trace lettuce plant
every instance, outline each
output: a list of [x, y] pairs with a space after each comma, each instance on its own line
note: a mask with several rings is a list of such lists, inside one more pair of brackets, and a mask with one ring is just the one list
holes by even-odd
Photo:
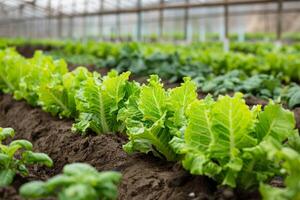
[[233, 187], [239, 186], [245, 188], [250, 188], [267, 179], [275, 175], [278, 171], [272, 162], [266, 159], [266, 152], [257, 147], [264, 141], [269, 138], [273, 138], [280, 143], [284, 141], [295, 132], [295, 120], [292, 112], [285, 110], [279, 105], [271, 103], [264, 108], [262, 112], [260, 106], [253, 107], [251, 111], [242, 98], [242, 94], [236, 92], [235, 97], [221, 96], [216, 102], [209, 96], [202, 100], [197, 100], [192, 103], [187, 111], [188, 123], [185, 133], [182, 137], [174, 137], [170, 143], [175, 152], [182, 155], [182, 163], [185, 169], [189, 170], [193, 174], [202, 175], [206, 175], [218, 181], [219, 183]]
[[165, 158], [168, 160], [176, 160], [176, 155], [168, 143], [172, 139], [173, 135], [182, 135], [186, 120], [185, 113], [186, 108], [192, 101], [196, 99], [196, 85], [187, 78], [181, 86], [171, 90], [165, 91], [157, 75], [151, 75], [147, 85], [144, 85], [131, 96], [126, 104], [126, 106], [119, 111], [118, 119], [125, 122], [128, 136], [130, 141], [124, 147], [125, 151], [129, 153], [137, 151], [145, 153], [151, 152], [156, 156]]
[[16, 174], [19, 174], [23, 176], [27, 176], [29, 172], [26, 166], [33, 164], [41, 164], [50, 167], [53, 165], [53, 162], [49, 156], [45, 154], [32, 152], [32, 145], [29, 141], [25, 140], [16, 140], [12, 141], [9, 145], [2, 144], [2, 141], [10, 137], [13, 137], [15, 133], [13, 129], [9, 128], [0, 128], [0, 187], [4, 187], [10, 185], [13, 181]]
[[0, 90], [1, 90], [5, 93], [13, 93], [17, 90], [19, 89], [19, 83], [22, 77], [25, 76], [29, 69], [28, 66], [26, 59], [21, 56], [13, 49], [8, 48], [2, 51], [0, 51]]
[[280, 79], [271, 75], [262, 74], [258, 74], [250, 77], [243, 81], [241, 85], [238, 85], [236, 89], [234, 90], [237, 92], [241, 92], [262, 98], [266, 99], [270, 98], [275, 99], [279, 97], [281, 92], [281, 84]]
[[7, 93], [13, 93], [16, 100], [25, 99], [29, 104], [37, 106], [38, 102], [38, 94], [39, 86], [43, 84], [47, 83], [51, 81], [57, 81], [61, 76], [67, 72], [67, 67], [66, 63], [62, 60], [53, 60], [50, 56], [46, 56], [42, 54], [42, 52], [37, 51], [32, 59], [27, 59], [24, 58], [11, 49], [6, 49], [5, 51], [1, 51], [0, 54], [1, 61], [0, 64], [0, 89]]
[[75, 97], [76, 93], [80, 88], [81, 84], [89, 77], [92, 77], [92, 73], [89, 72], [86, 68], [82, 67], [77, 67], [74, 71], [66, 73], [62, 77], [60, 76], [52, 79], [47, 82], [41, 84], [38, 90], [39, 103], [45, 111], [55, 115], [59, 114], [60, 117], [77, 117], [76, 108]]
[[35, 199], [35, 198], [58, 197], [59, 200], [111, 200], [117, 198], [117, 185], [121, 178], [121, 174], [117, 172], [99, 172], [94, 168], [88, 164], [80, 163], [75, 163], [67, 165], [63, 168], [63, 174], [58, 175], [51, 178], [45, 182], [39, 181], [30, 182], [23, 185], [20, 189], [20, 193], [22, 197], [27, 198]]
[[[284, 147], [274, 139], [263, 142], [265, 143], [261, 146], [267, 153], [267, 158], [273, 162], [281, 166], [282, 170], [281, 171], [281, 176], [285, 177], [284, 183], [286, 188], [281, 188], [273, 187], [269, 185], [261, 183], [260, 188], [260, 192], [264, 200], [291, 200], [291, 199], [295, 200], [300, 199], [300, 185], [299, 181], [300, 177], [300, 152], [292, 148], [288, 147]], [[298, 139], [299, 142], [299, 135], [297, 135]]]
[[216, 77], [213, 76], [210, 78], [211, 80], [208, 79], [199, 84], [202, 91], [206, 93], [210, 93], [216, 97], [221, 94], [225, 94], [230, 92], [234, 92], [238, 86], [242, 84], [243, 81], [246, 77], [246, 75], [240, 71], [236, 70], [234, 70], [230, 72]]
[[123, 129], [122, 123], [117, 120], [117, 115], [118, 111], [122, 106], [128, 96], [129, 88], [130, 88], [128, 80], [130, 72], [123, 73], [119, 75], [116, 71], [111, 71], [108, 75], [102, 78], [101, 79], [100, 74], [94, 73], [93, 76], [87, 78], [83, 83], [78, 91], [75, 99], [76, 103], [76, 107], [79, 113], [79, 118], [77, 119], [77, 123], [73, 125], [73, 131], [78, 131], [84, 134], [88, 129], [92, 130], [97, 134], [113, 132], [114, 131], [119, 131]]
[[281, 88], [281, 84], [280, 79], [271, 75], [261, 74], [254, 75], [249, 77], [241, 71], [237, 70], [233, 70], [223, 75], [216, 76], [212, 76], [206, 80], [202, 80], [199, 84], [202, 91], [207, 93], [211, 93], [215, 97], [221, 94], [225, 95], [224, 94], [232, 92], [241, 92], [247, 95], [251, 95], [266, 99], [271, 98], [275, 99], [280, 96]]
[[[42, 85], [58, 79], [66, 73], [67, 73], [67, 66], [64, 60], [53, 60], [52, 57], [43, 55], [41, 51], [36, 51], [33, 58], [27, 60], [30, 67], [29, 71], [23, 76], [21, 78], [19, 82], [19, 86], [20, 86], [19, 90], [15, 91], [15, 96], [17, 96], [17, 99], [24, 99], [30, 104], [35, 106], [38, 105], [38, 91], [40, 86]], [[23, 68], [22, 63], [19, 66], [19, 68]]]
[[283, 92], [283, 98], [287, 103], [289, 108], [292, 109], [296, 107], [300, 106], [300, 86], [294, 83], [290, 87], [286, 88]]

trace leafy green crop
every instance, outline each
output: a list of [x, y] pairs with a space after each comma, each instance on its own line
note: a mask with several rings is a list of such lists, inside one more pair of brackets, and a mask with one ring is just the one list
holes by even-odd
[[16, 174], [19, 174], [23, 176], [27, 176], [29, 172], [26, 166], [33, 164], [40, 164], [45, 165], [50, 168], [53, 164], [53, 162], [48, 155], [42, 153], [38, 153], [32, 152], [32, 145], [29, 141], [25, 140], [14, 140], [8, 145], [3, 144], [2, 141], [10, 137], [12, 138], [15, 133], [13, 129], [9, 128], [0, 128], [0, 187], [4, 187], [10, 185], [13, 181]]
[[238, 93], [233, 97], [224, 96], [215, 101], [210, 96], [202, 100], [197, 100], [191, 104], [187, 111], [188, 123], [185, 133], [183, 137], [174, 137], [170, 143], [175, 152], [182, 155], [182, 165], [193, 174], [206, 175], [215, 179], [222, 184], [234, 187], [238, 185], [239, 187], [250, 188], [256, 185], [261, 181], [264, 181], [276, 174], [277, 170], [273, 163], [266, 160], [266, 152], [261, 151], [257, 148], [260, 143], [269, 138], [273, 138], [281, 143], [294, 133], [295, 121], [292, 113], [281, 108], [281, 106], [272, 103], [265, 107], [264, 111], [260, 111], [260, 106], [253, 107], [251, 111], [242, 98], [242, 94]]
[[255, 75], [248, 77], [242, 71], [234, 70], [223, 75], [217, 76], [212, 76], [205, 80], [199, 83], [201, 90], [206, 93], [211, 93], [215, 97], [221, 94], [227, 94], [233, 92], [241, 92], [247, 95], [250, 95], [265, 99], [271, 98], [275, 99], [279, 97], [281, 93], [281, 83], [279, 79], [271, 75], [261, 74]]
[[94, 168], [88, 164], [80, 163], [75, 163], [67, 165], [63, 168], [63, 174], [55, 176], [47, 181], [45, 182], [40, 181], [36, 181], [24, 184], [20, 189], [20, 193], [22, 197], [27, 198], [33, 198], [58, 197], [59, 200], [111, 200], [117, 198], [117, 185], [121, 178], [121, 174], [117, 172], [99, 172]]
[[90, 129], [99, 134], [102, 133], [107, 133], [115, 131], [119, 131], [123, 129], [122, 123], [118, 122], [117, 119], [118, 110], [121, 108], [124, 103], [130, 92], [127, 88], [128, 84], [129, 86], [128, 80], [130, 72], [123, 73], [119, 75], [116, 71], [111, 71], [109, 74], [101, 79], [100, 74], [94, 73], [92, 77], [88, 77], [82, 84], [76, 96], [76, 107], [80, 114], [78, 119], [78, 123], [74, 124], [73, 129], [75, 131], [79, 131], [83, 133], [88, 129]]
[[148, 85], [144, 85], [131, 96], [126, 104], [126, 107], [120, 110], [118, 119], [125, 122], [130, 142], [125, 145], [124, 146], [125, 151], [129, 153], [136, 151], [140, 151], [146, 153], [150, 152], [159, 157], [163, 157], [169, 160], [175, 160], [177, 155], [173, 152], [168, 143], [171, 139], [173, 135], [182, 135], [181, 131], [184, 127], [186, 123], [185, 111], [187, 107], [192, 101], [196, 99], [196, 85], [188, 79], [179, 87], [168, 91], [165, 91], [157, 75], [152, 75], [148, 81]]
[[221, 94], [225, 94], [230, 92], [234, 92], [238, 86], [242, 85], [243, 78], [244, 80], [246, 75], [237, 70], [234, 70], [224, 75], [219, 76], [215, 77], [212, 77], [211, 80], [207, 79], [208, 80], [203, 81], [203, 83], [200, 83], [200, 87], [202, 91], [206, 93], [210, 93], [214, 96], [216, 97]]
[[[185, 169], [196, 175], [207, 175], [222, 184], [246, 189], [255, 187], [280, 173], [286, 166], [280, 164], [287, 159], [281, 157], [281, 162], [274, 162], [275, 158], [270, 156], [267, 148], [268, 140], [272, 140], [279, 144], [281, 149], [287, 146], [282, 144], [288, 140], [291, 147], [295, 150], [300, 149], [300, 141], [298, 133], [295, 129], [295, 121], [292, 113], [285, 110], [279, 105], [272, 102], [261, 111], [261, 107], [257, 106], [250, 109], [245, 103], [241, 94], [237, 93], [234, 97], [222, 96], [217, 100], [213, 100], [210, 96], [202, 100], [197, 99], [196, 84], [186, 77], [180, 86], [166, 91], [157, 75], [152, 75], [146, 84], [141, 85], [133, 81], [129, 81], [130, 71], [119, 74], [114, 70], [104, 77], [95, 72], [91, 73], [82, 67], [71, 72], [67, 72], [66, 65], [63, 60], [57, 61], [38, 53], [31, 59], [22, 58], [14, 50], [8, 49], [0, 52], [0, 72], [5, 75], [0, 76], [0, 90], [6, 93], [13, 93], [16, 99], [24, 99], [33, 105], [39, 105], [48, 112], [61, 117], [70, 117], [77, 120], [72, 129], [85, 134], [89, 129], [98, 134], [114, 132], [126, 132], [130, 141], [122, 147], [129, 153], [135, 152], [150, 153], [161, 158], [171, 161], [181, 161]], [[289, 73], [298, 68], [293, 59], [295, 55], [285, 59], [283, 54], [279, 56], [280, 63], [272, 63], [273, 52], [266, 53], [271, 61], [267, 63], [252, 56], [243, 57], [242, 53], [231, 57], [230, 54], [208, 53], [197, 57], [197, 52], [182, 52], [183, 57], [166, 58], [159, 54], [153, 54], [157, 49], [138, 47], [148, 59], [153, 55], [157, 55], [148, 63], [156, 63], [160, 59], [170, 62], [176, 61], [171, 68], [174, 72], [171, 76], [176, 78], [178, 74], [189, 73], [189, 66], [197, 66], [200, 62], [212, 66], [211, 71], [225, 76], [217, 78], [213, 75], [208, 75], [210, 70], [205, 70], [205, 65], [199, 65], [198, 71], [202, 73], [198, 83], [203, 83], [208, 76], [212, 79], [213, 86], [208, 87], [210, 91], [218, 93], [230, 91], [241, 91], [254, 95], [266, 97], [277, 96], [279, 92], [280, 82], [276, 76], [286, 60], [292, 68], [283, 68], [284, 80], [289, 81]], [[65, 195], [77, 194], [74, 190], [88, 191], [82, 198], [96, 198], [98, 189], [81, 183], [66, 187], [47, 188], [48, 182], [44, 183], [39, 182], [31, 184], [32, 192], [36, 191], [38, 195], [56, 195], [55, 191], [61, 191], [58, 196], [65, 199]], [[17, 143], [26, 152], [31, 150], [26, 142]], [[187, 65], [186, 71], [181, 69], [175, 72], [176, 65], [181, 66]], [[104, 47], [98, 54], [109, 57]], [[136, 46], [130, 46], [129, 53], [135, 54]], [[121, 56], [113, 48], [110, 52], [116, 57]], [[23, 174], [23, 165], [16, 168], [18, 173]], [[261, 72], [271, 72], [272, 75], [260, 75]], [[168, 47], [162, 47], [167, 52], [174, 51]], [[9, 131], [4, 131], [2, 138], [6, 138]], [[166, 76], [170, 74], [165, 63]], [[262, 65], [258, 68], [254, 68], [261, 61]], [[5, 167], [7, 162], [3, 160], [1, 164]], [[286, 181], [288, 187], [285, 191], [289, 190], [290, 182]], [[93, 53], [97, 52], [97, 48], [91, 49]], [[291, 94], [296, 95], [294, 99], [298, 98], [294, 90]], [[197, 79], [193, 71], [190, 75]], [[295, 79], [298, 75], [294, 73], [292, 78]], [[82, 48], [74, 49], [80, 53]], [[234, 70], [230, 74], [226, 74], [229, 70]], [[9, 149], [11, 144], [3, 149]], [[185, 58], [191, 58], [188, 62]], [[249, 78], [249, 74], [255, 75]], [[29, 156], [29, 153], [23, 155]]]
[[67, 72], [67, 68], [66, 63], [62, 60], [58, 60], [54, 61], [50, 56], [46, 56], [41, 53], [43, 52], [36, 52], [33, 58], [29, 59], [25, 59], [17, 54], [13, 49], [9, 49], [0, 52], [0, 56], [1, 60], [0, 65], [0, 89], [7, 93], [14, 93], [14, 96], [17, 100], [24, 99], [31, 105], [38, 105], [38, 94], [39, 86], [47, 83], [54, 79], [54, 81], [60, 77]]
[[290, 87], [285, 90], [284, 89], [283, 95], [283, 99], [287, 101], [288, 107], [292, 109], [298, 106], [300, 106], [300, 86], [296, 84], [292, 84], [291, 87]]
[[[15, 50], [11, 49], [6, 49], [2, 51], [0, 51], [0, 90], [1, 90], [6, 93], [12, 93], [19, 90], [20, 88], [19, 83], [23, 76], [24, 77], [26, 73], [28, 73], [29, 67], [27, 64], [26, 59], [19, 55]], [[21, 63], [22, 67], [19, 67]]]
[[260, 184], [260, 191], [262, 196], [264, 200], [296, 200], [300, 199], [300, 186], [299, 182], [300, 176], [300, 152], [292, 148], [288, 147], [284, 147], [279, 143], [275, 140], [270, 140], [263, 143], [262, 147], [267, 153], [268, 159], [282, 167], [281, 175], [286, 177], [284, 182], [286, 187], [282, 188], [271, 187], [270, 185], [264, 184]]
[[86, 68], [82, 67], [78, 67], [73, 71], [67, 73], [62, 76], [57, 76], [57, 78], [54, 77], [48, 82], [41, 83], [38, 90], [39, 103], [45, 111], [49, 112], [54, 115], [58, 114], [62, 117], [77, 117], [76, 109], [75, 96], [78, 90], [80, 89], [82, 82], [86, 81], [90, 77], [92, 77], [92, 75]]
[[272, 98], [275, 99], [279, 97], [281, 92], [281, 84], [280, 79], [277, 78], [271, 75], [262, 74], [258, 74], [244, 80], [240, 86], [239, 84], [235, 90], [237, 92], [242, 92], [246, 94], [250, 94], [257, 97], [261, 98], [266, 99]]
[[[32, 105], [38, 105], [38, 91], [40, 86], [49, 82], [53, 79], [56, 79], [68, 72], [66, 63], [62, 60], [53, 60], [52, 57], [43, 55], [42, 52], [35, 52], [34, 57], [28, 60], [29, 71], [25, 72], [27, 73], [21, 77], [19, 84], [20, 88], [18, 91], [15, 91], [15, 96], [17, 96], [17, 99], [26, 99], [26, 101]], [[23, 66], [21, 62], [18, 66], [18, 68], [22, 68]], [[14, 72], [17, 73], [17, 71]]]

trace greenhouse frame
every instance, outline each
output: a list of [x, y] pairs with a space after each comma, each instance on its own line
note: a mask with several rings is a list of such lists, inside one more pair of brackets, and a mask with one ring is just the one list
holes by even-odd
[[[0, 36], [26, 36], [34, 38], [88, 38], [117, 39], [129, 37], [133, 40], [141, 40], [154, 36], [161, 38], [165, 35], [174, 35], [184, 40], [189, 41], [196, 37], [199, 40], [206, 40], [205, 33], [214, 33], [221, 39], [227, 37], [229, 33], [234, 33], [239, 35], [240, 40], [243, 40], [245, 32], [256, 32], [275, 33], [277, 40], [280, 40], [284, 31], [296, 31], [291, 29], [289, 20], [298, 15], [300, 7], [296, 0], [214, 0], [207, 1], [203, 0], [131, 0], [68, 0], [63, 1], [57, 0], [2, 0], [0, 7], [1, 11], [0, 30]], [[256, 23], [253, 21], [262, 21], [255, 28], [248, 24], [249, 19], [251, 23]]]

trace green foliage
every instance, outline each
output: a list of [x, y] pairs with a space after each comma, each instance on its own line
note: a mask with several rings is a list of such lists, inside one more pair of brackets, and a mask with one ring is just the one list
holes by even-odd
[[[20, 81], [24, 76], [30, 70], [28, 65], [25, 59], [21, 56], [13, 49], [6, 49], [2, 51], [0, 51], [0, 90], [1, 90], [6, 93], [13, 93], [14, 91], [18, 91], [20, 87], [19, 84]], [[22, 65], [22, 67], [19, 66]]]
[[49, 156], [45, 154], [32, 152], [32, 145], [29, 141], [25, 140], [16, 140], [12, 141], [8, 146], [2, 143], [5, 139], [14, 137], [15, 133], [13, 129], [9, 128], [0, 128], [0, 187], [4, 187], [10, 185], [13, 181], [16, 174], [19, 174], [23, 176], [28, 176], [28, 172], [27, 165], [38, 164], [44, 165], [50, 168], [53, 164], [53, 162]]
[[246, 74], [241, 71], [237, 70], [233, 70], [223, 75], [217, 76], [218, 77], [213, 76], [199, 83], [201, 90], [206, 93], [211, 93], [215, 97], [221, 94], [227, 94], [233, 92], [241, 92], [247, 95], [250, 95], [265, 99], [273, 98], [274, 99], [278, 98], [281, 94], [281, 84], [280, 79], [276, 78], [271, 75], [262, 74], [254, 75], [250, 77], [247, 77]]
[[206, 93], [210, 93], [214, 96], [216, 97], [221, 94], [225, 94], [230, 92], [234, 92], [238, 86], [240, 86], [242, 83], [242, 79], [245, 79], [245, 74], [244, 74], [237, 70], [234, 70], [224, 75], [219, 76], [215, 77], [212, 77], [211, 80], [208, 79], [202, 83], [200, 83], [200, 87], [202, 91]]
[[281, 93], [281, 84], [280, 79], [277, 78], [271, 75], [262, 74], [258, 74], [244, 80], [241, 85], [238, 85], [235, 90], [237, 92], [242, 92], [246, 94], [256, 96], [260, 98], [267, 99], [271, 98], [275, 99], [279, 97]]
[[[95, 64], [100, 67], [104, 67], [117, 69], [119, 72], [130, 71], [135, 75], [143, 76], [151, 74], [159, 74], [162, 79], [167, 79], [171, 82], [181, 82], [183, 77], [189, 76], [207, 91], [214, 95], [223, 94], [235, 88], [235, 91], [239, 91], [263, 98], [268, 98], [277, 99], [282, 85], [281, 80], [284, 84], [293, 81], [298, 82], [300, 78], [299, 52], [298, 45], [285, 45], [278, 47], [271, 43], [231, 43], [231, 52], [224, 52], [220, 43], [197, 43], [189, 45], [155, 44], [138, 43], [134, 42], [128, 43], [113, 43], [103, 42], [99, 43], [92, 41], [78, 43], [69, 41], [65, 43], [61, 42], [57, 44], [58, 49], [49, 53], [58, 57], [64, 57], [70, 62], [77, 62], [77, 64], [84, 62]], [[258, 33], [249, 35], [260, 38], [265, 37], [265, 34]], [[22, 41], [11, 41], [11, 44], [19, 45], [28, 42]], [[33, 45], [39, 42], [43, 44], [48, 42], [46, 41], [30, 41]], [[18, 99], [22, 98], [29, 91], [25, 91], [25, 94], [17, 95]], [[239, 70], [240, 74], [235, 76], [233, 70]], [[257, 87], [260, 83], [264, 86], [261, 90]], [[52, 41], [48, 41], [50, 45], [56, 43]], [[35, 104], [36, 97], [32, 100]], [[75, 59], [68, 59], [75, 56]], [[276, 84], [276, 88], [271, 86]]]
[[164, 89], [157, 75], [152, 75], [148, 81], [148, 84], [143, 86], [132, 95], [126, 103], [126, 107], [120, 110], [118, 119], [125, 122], [128, 136], [130, 141], [124, 147], [125, 151], [129, 153], [137, 151], [145, 153], [151, 152], [156, 156], [165, 158], [168, 160], [176, 160], [176, 155], [172, 150], [168, 144], [173, 135], [182, 135], [182, 131], [186, 124], [186, 120], [185, 111], [191, 102], [196, 99], [196, 85], [188, 79], [186, 78], [184, 83], [180, 87], [166, 91]]
[[292, 109], [296, 107], [300, 106], [300, 86], [296, 84], [292, 84], [290, 87], [286, 88], [283, 92], [283, 98], [287, 103], [289, 108]]
[[[27, 60], [29, 66], [30, 66], [29, 70], [26, 74], [22, 76], [19, 83], [20, 89], [15, 92], [15, 96], [19, 99], [25, 99], [29, 104], [34, 105], [38, 105], [38, 90], [41, 85], [49, 83], [51, 80], [60, 78], [68, 71], [66, 63], [62, 60], [53, 60], [52, 57], [43, 55], [42, 52], [37, 51], [33, 58]], [[19, 68], [23, 68], [22, 63], [20, 63]]]
[[41, 105], [44, 110], [54, 115], [58, 114], [62, 117], [77, 117], [76, 105], [75, 100], [75, 96], [77, 92], [80, 88], [83, 81], [87, 80], [90, 77], [92, 77], [92, 75], [86, 68], [82, 67], [77, 67], [74, 71], [66, 73], [62, 76], [55, 77], [47, 82], [42, 83], [39, 87], [38, 92], [39, 101], [39, 105]]
[[[130, 71], [138, 75], [159, 74], [161, 78], [173, 81], [180, 81], [183, 77], [188, 76], [197, 79], [207, 76], [212, 71], [217, 75], [222, 75], [234, 70], [242, 70], [248, 77], [259, 73], [270, 74], [276, 77], [281, 74], [280, 78], [285, 82], [296, 81], [300, 80], [298, 56], [299, 58], [299, 51], [297, 45], [292, 45], [279, 47], [271, 43], [231, 43], [231, 52], [224, 52], [221, 43], [197, 43], [186, 46], [187, 45], [157, 44], [137, 43], [133, 42], [129, 43], [98, 43], [90, 41], [85, 43], [67, 43], [61, 51], [61, 57], [66, 57], [79, 56], [90, 55], [84, 57], [88, 60], [91, 55], [98, 59], [97, 63], [101, 67], [116, 68], [119, 72]], [[81, 59], [78, 64], [85, 59]], [[91, 58], [91, 63], [95, 63]], [[54, 52], [54, 55], [58, 54]]]
[[102, 60], [98, 58], [94, 55], [90, 54], [70, 54], [72, 55], [66, 54], [61, 51], [55, 50], [57, 51], [52, 51], [48, 53], [47, 54], [51, 56], [55, 59], [57, 59], [64, 58], [67, 63], [69, 63], [79, 65], [96, 65], [96, 66], [101, 64]]
[[284, 182], [285, 184], [285, 188], [278, 188], [265, 184], [260, 184], [260, 191], [262, 196], [264, 200], [298, 200], [300, 197], [300, 186], [299, 182], [300, 176], [300, 167], [299, 169], [300, 161], [300, 153], [293, 149], [288, 147], [284, 147], [279, 143], [275, 140], [270, 140], [263, 143], [262, 147], [267, 153], [267, 158], [273, 162], [281, 166], [282, 170], [281, 171], [281, 175], [286, 177]]
[[[157, 75], [152, 75], [146, 84], [141, 85], [135, 82], [128, 81], [130, 72], [119, 73], [112, 71], [106, 76], [102, 77], [96, 72], [92, 74], [82, 67], [68, 73], [64, 60], [54, 60], [38, 51], [32, 59], [25, 59], [11, 49], [0, 51], [0, 90], [6, 93], [13, 93], [16, 99], [24, 99], [34, 106], [39, 105], [46, 111], [61, 117], [71, 117], [76, 119], [73, 130], [85, 134], [89, 129], [98, 134], [127, 131], [129, 142], [123, 146], [127, 153], [137, 152], [148, 153], [170, 161], [182, 161], [183, 166], [193, 174], [210, 176], [219, 183], [233, 187], [252, 188], [276, 175], [280, 175], [281, 169], [286, 167], [269, 155], [270, 139], [280, 145], [279, 149], [288, 148], [281, 144], [289, 139], [289, 148], [300, 149], [300, 140], [295, 129], [295, 121], [292, 113], [272, 102], [261, 111], [260, 105], [249, 109], [239, 92], [234, 97], [222, 96], [216, 101], [209, 96], [202, 100], [197, 100], [196, 85], [190, 78], [183, 78], [184, 82], [178, 87], [166, 91]], [[108, 45], [97, 49], [93, 44], [87, 43], [88, 47], [80, 46], [75, 49], [68, 47], [70, 52], [83, 52], [88, 48], [90, 53], [96, 54], [112, 66], [124, 63], [118, 70], [123, 71], [129, 66], [138, 73], [162, 72], [164, 76], [177, 81], [185, 74], [190, 76], [201, 84], [206, 85], [207, 91], [212, 92], [215, 96], [221, 93], [239, 91], [266, 98], [278, 96], [281, 85], [278, 74], [282, 72], [282, 80], [287, 82], [298, 79], [299, 64], [294, 60], [298, 54], [278, 54], [267, 51], [261, 53], [264, 57], [257, 57], [251, 54], [213, 52], [205, 51], [199, 57], [199, 52], [189, 50], [185, 47], [179, 48], [178, 53], [174, 53], [175, 46], [163, 45], [156, 48], [139, 45], [129, 45], [120, 53], [121, 43], [119, 47]], [[6, 146], [1, 144], [0, 161], [0, 177], [4, 185], [11, 183], [15, 174], [27, 175], [27, 170], [25, 165], [40, 162], [47, 165], [51, 164], [46, 155], [31, 152], [32, 146], [28, 141], [18, 140]], [[97, 199], [99, 192], [95, 185], [81, 183], [76, 181], [69, 185], [71, 179], [66, 173], [48, 182], [35, 182], [29, 185], [30, 190], [22, 189], [24, 194], [33, 197], [56, 196], [56, 191], [60, 191], [58, 197], [62, 199], [70, 198], [74, 193], [80, 199]], [[0, 135], [1, 141], [14, 134], [10, 129], [4, 129]], [[292, 90], [289, 102], [293, 107], [297, 99], [297, 91]], [[52, 189], [47, 186], [58, 181], [59, 186]], [[155, 64], [164, 63], [164, 67], [160, 70]], [[225, 74], [219, 78], [208, 73]], [[98, 178], [96, 173], [92, 173], [94, 178]], [[15, 159], [15, 152], [20, 159]], [[61, 180], [65, 186], [59, 185]], [[189, 70], [196, 66], [196, 70]], [[271, 73], [269, 75], [259, 73]]]
[[108, 133], [116, 131], [122, 130], [122, 123], [118, 122], [117, 119], [118, 110], [121, 108], [129, 94], [127, 89], [130, 72], [123, 73], [119, 75], [116, 71], [111, 71], [107, 76], [101, 78], [99, 74], [95, 73], [92, 77], [88, 77], [82, 84], [76, 96], [76, 107], [79, 113], [79, 117], [76, 124], [74, 124], [73, 129], [75, 131], [79, 131], [85, 133], [89, 128], [98, 134], [103, 133]]
[[250, 110], [242, 99], [242, 95], [238, 93], [233, 97], [222, 96], [215, 102], [210, 96], [202, 100], [197, 100], [191, 104], [187, 111], [188, 123], [185, 133], [183, 137], [174, 137], [170, 143], [175, 152], [182, 155], [182, 165], [193, 174], [206, 175], [215, 179], [220, 183], [234, 187], [250, 188], [262, 181], [266, 181], [277, 173], [276, 168], [272, 162], [266, 160], [266, 152], [261, 150], [259, 145], [268, 138], [272, 138], [281, 143], [294, 133], [295, 120], [292, 113], [281, 108], [281, 106], [271, 103], [265, 107], [264, 111], [260, 111], [260, 106], [254, 107]]
[[20, 193], [22, 197], [35, 199], [37, 198], [56, 197], [60, 200], [111, 200], [117, 198], [117, 185], [121, 178], [121, 174], [117, 172], [99, 172], [94, 168], [88, 164], [78, 163], [75, 163], [67, 165], [63, 168], [63, 174], [55, 176], [51, 178], [45, 182], [39, 181], [35, 181], [28, 183], [24, 184], [20, 189]]
[[38, 94], [39, 86], [47, 83], [51, 81], [55, 81], [60, 77], [67, 72], [67, 68], [66, 63], [62, 60], [53, 61], [52, 57], [45, 56], [40, 52], [36, 52], [33, 58], [29, 59], [25, 59], [19, 55], [12, 49], [7, 49], [0, 52], [0, 56], [1, 60], [0, 65], [0, 89], [7, 93], [13, 93], [16, 100], [25, 99], [29, 104], [34, 105], [38, 105]]

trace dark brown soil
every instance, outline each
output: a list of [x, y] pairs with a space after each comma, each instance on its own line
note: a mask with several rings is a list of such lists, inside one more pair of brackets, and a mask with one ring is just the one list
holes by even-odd
[[21, 46], [17, 46], [16, 49], [20, 54], [27, 58], [31, 58], [34, 54], [34, 53], [36, 50], [47, 51], [53, 50], [54, 48], [53, 46], [43, 45], [25, 45]]
[[296, 121], [296, 125], [299, 130], [300, 130], [300, 107], [297, 107], [299, 108], [295, 108], [293, 111], [295, 116]]
[[257, 192], [247, 194], [233, 191], [227, 188], [216, 188], [216, 184], [211, 180], [205, 177], [197, 176], [192, 176], [182, 169], [179, 164], [166, 162], [158, 159], [150, 155], [139, 154], [129, 155], [122, 150], [122, 146], [126, 141], [126, 137], [120, 134], [92, 135], [85, 137], [75, 134], [70, 131], [72, 124], [72, 120], [61, 120], [46, 113], [40, 109], [30, 107], [27, 103], [22, 101], [18, 102], [12, 99], [11, 95], [0, 95], [0, 127], [13, 127], [17, 133], [15, 138], [19, 139], [23, 138], [29, 140], [34, 144], [35, 151], [47, 153], [54, 161], [54, 167], [50, 169], [36, 166], [30, 168], [30, 176], [26, 178], [16, 177], [13, 186], [0, 189], [0, 199], [13, 200], [17, 200], [21, 199], [17, 194], [18, 188], [27, 181], [40, 179], [45, 180], [54, 175], [60, 173], [64, 165], [75, 162], [83, 162], [91, 164], [99, 170], [116, 170], [121, 172], [123, 176], [122, 181], [119, 186], [119, 199], [125, 200], [138, 199], [174, 199], [178, 200], [185, 199], [259, 199]]

